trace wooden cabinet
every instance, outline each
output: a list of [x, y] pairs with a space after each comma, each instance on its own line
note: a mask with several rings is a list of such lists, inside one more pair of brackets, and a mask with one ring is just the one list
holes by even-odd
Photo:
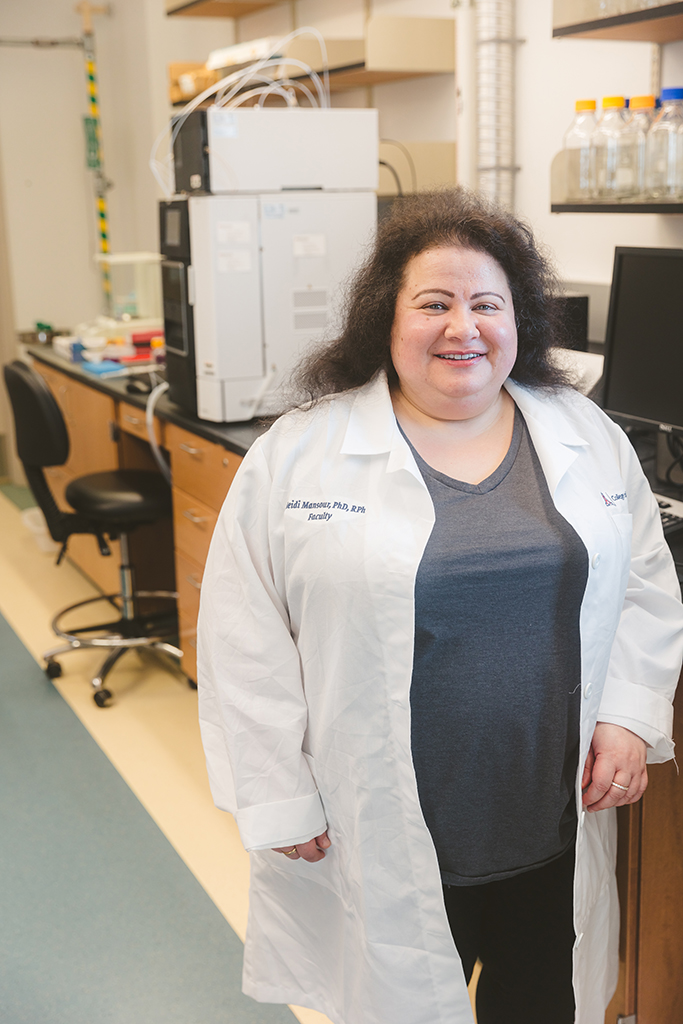
[[218, 511], [207, 506], [199, 499], [174, 486], [173, 493], [174, 529], [176, 549], [183, 552], [197, 564], [203, 566], [207, 557], [209, 545], [218, 516]]
[[36, 363], [35, 367], [46, 381], [57, 401], [64, 416], [69, 435], [70, 455], [63, 469], [73, 477], [87, 473], [116, 468], [118, 464], [118, 451], [115, 439], [116, 408], [112, 398], [42, 363]]
[[218, 512], [241, 461], [241, 457], [212, 442], [207, 441], [188, 431], [169, 423], [166, 428], [166, 445], [171, 455], [174, 479], [174, 485], [187, 493], [195, 496]]
[[[641, 802], [618, 810], [619, 822], [619, 843], [617, 873], [621, 908], [620, 969], [619, 986], [605, 1018], [606, 1024], [617, 1024], [621, 1020], [634, 1024], [679, 1024], [683, 1019], [683, 784], [674, 761], [648, 767], [649, 786]], [[681, 717], [683, 713], [683, 684], [679, 682], [679, 689], [674, 706], [675, 736], [681, 735]]]
[[[119, 402], [118, 423], [120, 430], [132, 435], [148, 443], [148, 436], [145, 411], [127, 402]], [[157, 444], [164, 446], [164, 423], [155, 418], [155, 437]]]
[[166, 443], [170, 455], [173, 474], [173, 495], [176, 579], [180, 627], [180, 645], [183, 651], [182, 667], [191, 679], [196, 679], [196, 629], [202, 573], [211, 538], [222, 503], [242, 458], [216, 444], [169, 423], [166, 427]]

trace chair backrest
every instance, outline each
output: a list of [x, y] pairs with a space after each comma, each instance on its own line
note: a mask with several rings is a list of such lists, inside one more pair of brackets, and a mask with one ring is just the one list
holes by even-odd
[[14, 414], [17, 450], [19, 458], [25, 467], [40, 467], [60, 465], [66, 462], [69, 454], [69, 437], [61, 410], [43, 378], [27, 364], [17, 360], [4, 367], [4, 377]]
[[69, 452], [69, 439], [64, 419], [57, 403], [42, 377], [28, 365], [20, 361], [14, 361], [4, 367], [3, 372], [14, 414], [17, 451], [22, 462], [28, 483], [35, 498], [45, 517], [50, 534], [55, 541], [64, 544], [72, 532], [78, 532], [78, 516], [59, 509], [45, 478], [43, 467], [63, 464], [67, 460]]

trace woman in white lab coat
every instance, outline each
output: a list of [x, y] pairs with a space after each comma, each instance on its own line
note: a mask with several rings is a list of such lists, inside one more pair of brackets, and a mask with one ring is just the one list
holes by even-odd
[[350, 294], [343, 337], [304, 366], [301, 379], [311, 401], [281, 417], [247, 454], [221, 512], [204, 575], [199, 628], [200, 717], [215, 804], [233, 813], [253, 863], [243, 989], [259, 1001], [286, 1002], [320, 1009], [337, 1024], [471, 1024], [466, 984], [477, 958], [483, 963], [477, 998], [478, 1024], [600, 1024], [616, 983], [618, 912], [615, 878], [615, 807], [639, 800], [647, 784], [646, 764], [671, 758], [672, 702], [683, 642], [679, 589], [652, 495], [626, 437], [595, 405], [570, 388], [548, 359], [548, 347], [558, 336], [548, 296], [554, 281], [527, 228], [460, 190], [411, 197], [396, 204]]

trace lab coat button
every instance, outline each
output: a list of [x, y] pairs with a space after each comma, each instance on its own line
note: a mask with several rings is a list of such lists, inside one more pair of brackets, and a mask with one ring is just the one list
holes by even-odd
[[583, 827], [584, 825], [585, 818], [586, 814], [586, 810], [582, 810], [580, 815], [579, 822], [579, 827]]
[[599, 552], [596, 552], [593, 556], [591, 561], [592, 569], [596, 569], [600, 563], [601, 557]]
[[589, 683], [585, 686], [584, 691], [584, 698], [589, 698], [591, 695], [593, 691], [593, 687], [592, 683]]

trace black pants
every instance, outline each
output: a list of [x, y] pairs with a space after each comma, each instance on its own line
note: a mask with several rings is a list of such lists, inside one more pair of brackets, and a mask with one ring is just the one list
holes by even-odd
[[477, 958], [483, 963], [476, 998], [478, 1024], [573, 1024], [575, 1011], [572, 983], [572, 953], [575, 936], [573, 925], [573, 892], [574, 850], [572, 845], [567, 853], [544, 867], [503, 880], [475, 886], [444, 886], [444, 895], [449, 924], [469, 983]]

